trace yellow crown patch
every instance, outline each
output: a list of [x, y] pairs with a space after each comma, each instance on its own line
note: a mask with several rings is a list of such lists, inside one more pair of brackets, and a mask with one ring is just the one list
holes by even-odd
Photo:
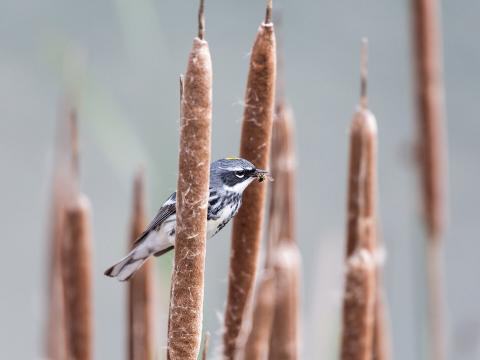
[[224, 159], [229, 160], [238, 160], [241, 158], [230, 156], [232, 157], [227, 157]]

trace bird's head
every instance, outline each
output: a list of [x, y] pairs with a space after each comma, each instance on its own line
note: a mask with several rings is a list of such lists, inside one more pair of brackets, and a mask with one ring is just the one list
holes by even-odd
[[210, 169], [210, 187], [218, 187], [222, 188], [226, 191], [231, 191], [241, 193], [255, 180], [261, 182], [269, 178], [269, 173], [265, 170], [258, 169], [250, 162], [244, 159], [231, 157], [229, 158], [222, 159], [212, 162]]

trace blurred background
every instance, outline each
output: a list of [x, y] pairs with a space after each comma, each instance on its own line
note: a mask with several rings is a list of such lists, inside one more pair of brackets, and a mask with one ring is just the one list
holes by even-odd
[[[94, 267], [95, 359], [121, 359], [125, 353], [125, 285], [103, 276], [103, 270], [126, 252], [133, 176], [140, 164], [146, 168], [150, 217], [175, 188], [178, 152], [179, 99], [178, 77], [184, 70], [196, 27], [197, 1], [154, 0], [66, 1], [55, 0], [33, 1], [0, 0], [0, 134], [0, 214], [2, 234], [0, 309], [0, 357], [4, 359], [41, 359], [43, 355], [46, 307], [47, 241], [56, 126], [67, 93], [75, 99], [79, 109], [82, 190], [90, 197], [93, 211]], [[359, 97], [359, 59], [361, 36], [369, 37], [369, 106], [377, 117], [379, 129], [379, 172], [381, 232], [387, 254], [384, 278], [391, 325], [394, 358], [401, 359], [423, 359], [425, 330], [422, 320], [424, 299], [423, 256], [424, 239], [419, 221], [418, 183], [412, 153], [415, 132], [409, 10], [408, 2], [277, 0], [273, 5], [282, 12], [281, 39], [285, 62], [286, 93], [295, 113], [298, 163], [298, 241], [303, 258], [302, 299], [302, 359], [335, 359], [339, 347], [340, 303], [343, 286], [342, 268], [344, 253], [348, 126]], [[442, 2], [443, 57], [446, 98], [449, 169], [448, 228], [444, 249], [450, 360], [480, 359], [479, 215], [480, 137], [477, 104], [480, 97], [480, 48], [476, 36], [480, 31], [480, 2]], [[214, 66], [213, 159], [238, 154], [242, 106], [251, 45], [264, 13], [264, 1], [206, 1], [207, 34]], [[209, 242], [207, 251], [204, 328], [212, 333], [213, 348], [219, 344], [226, 293], [230, 235], [230, 226]], [[171, 255], [156, 261], [158, 289], [157, 336], [162, 356], [165, 342]]]

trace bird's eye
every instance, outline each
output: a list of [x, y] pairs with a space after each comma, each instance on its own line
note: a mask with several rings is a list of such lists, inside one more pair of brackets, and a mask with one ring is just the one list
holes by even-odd
[[239, 178], [243, 178], [245, 176], [245, 172], [243, 171], [237, 171], [235, 172], [235, 176], [237, 176]]

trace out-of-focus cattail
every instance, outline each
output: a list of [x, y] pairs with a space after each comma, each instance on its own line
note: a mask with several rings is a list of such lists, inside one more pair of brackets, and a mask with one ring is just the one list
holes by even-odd
[[86, 197], [79, 194], [66, 211], [66, 235], [62, 253], [63, 275], [63, 284], [65, 303], [66, 340], [67, 348], [67, 359], [84, 360], [92, 359], [93, 353], [93, 333], [92, 294], [92, 257], [90, 219], [90, 206]]
[[190, 54], [183, 89], [181, 121], [179, 165], [179, 174], [177, 188], [177, 218], [174, 268], [170, 306], [167, 355], [169, 359], [195, 360], [199, 354], [202, 330], [203, 308], [206, 227], [207, 217], [209, 177], [211, 120], [212, 110], [212, 77], [211, 60], [208, 45], [204, 38], [203, 0], [200, 3], [198, 37], [194, 39], [192, 50]]
[[299, 254], [295, 244], [294, 193], [294, 173], [293, 119], [290, 109], [285, 103], [285, 95], [282, 57], [279, 58], [278, 65], [280, 74], [277, 78], [276, 100], [277, 104], [272, 129], [271, 156], [270, 165], [271, 175], [275, 181], [270, 184], [268, 222], [268, 243], [264, 269], [260, 274], [255, 296], [250, 324], [243, 326], [242, 338], [248, 335], [244, 349], [241, 353], [244, 359], [295, 358], [298, 354], [298, 300]]
[[[233, 223], [232, 246], [231, 251], [227, 302], [225, 316], [223, 342], [223, 354], [226, 359], [233, 359], [235, 355], [239, 336], [246, 307], [252, 296], [257, 266], [263, 219], [266, 187], [265, 183], [256, 183], [247, 188], [243, 196], [243, 204]], [[252, 49], [245, 101], [240, 153], [241, 157], [253, 162], [256, 167], [264, 169], [268, 167], [275, 92], [276, 56], [275, 35], [271, 15], [272, 2], [268, 1], [265, 22], [260, 26]]]
[[365, 249], [361, 249], [355, 251], [347, 260], [345, 292], [343, 311], [343, 326], [341, 356], [341, 360], [368, 360], [372, 359], [373, 351], [372, 347], [373, 343], [374, 316], [375, 294], [375, 260], [371, 253]]
[[255, 294], [253, 309], [251, 316], [251, 320], [247, 330], [248, 334], [244, 334], [247, 338], [243, 351], [237, 349], [237, 353], [241, 351], [241, 358], [246, 359], [268, 359], [269, 344], [272, 328], [272, 323], [274, 314], [275, 300], [275, 286], [273, 269], [269, 265], [261, 272]]
[[[155, 298], [154, 279], [154, 267], [151, 259], [149, 259], [131, 280], [128, 285], [128, 359], [133, 360], [149, 360], [154, 358], [155, 350], [154, 323], [155, 318], [154, 313], [154, 302]], [[130, 235], [129, 246], [133, 244], [145, 228], [145, 183], [143, 171], [139, 171], [136, 176], [134, 181], [133, 198], [133, 206]]]
[[438, 18], [439, 10], [437, 0], [412, 0], [413, 34], [417, 106], [418, 142], [417, 142], [422, 184], [423, 203], [425, 222], [429, 240], [434, 241], [439, 241], [442, 235], [444, 226], [443, 161], [444, 150], [443, 131], [443, 119], [444, 115], [442, 75], [440, 55], [440, 46]]
[[272, 184], [270, 212], [272, 217], [277, 217], [277, 224], [270, 223], [269, 230], [270, 245], [273, 249], [272, 267], [274, 271], [275, 287], [275, 307], [269, 351], [269, 359], [297, 359], [299, 355], [299, 301], [300, 255], [295, 238], [295, 186], [294, 182], [295, 160], [293, 141], [294, 136], [293, 127], [293, 119], [290, 109], [281, 101], [277, 107], [276, 115], [273, 125], [272, 156], [271, 161], [272, 175], [276, 181]]
[[59, 118], [56, 138], [52, 194], [52, 203], [49, 236], [50, 236], [49, 253], [50, 265], [48, 279], [48, 312], [46, 338], [46, 358], [53, 360], [62, 360], [66, 358], [65, 337], [64, 303], [63, 292], [61, 255], [63, 240], [65, 233], [65, 209], [74, 189], [74, 179], [77, 166], [78, 156], [76, 117], [76, 110], [68, 103]]
[[65, 221], [61, 247], [62, 283], [65, 312], [64, 318], [66, 332], [65, 336], [66, 352], [66, 359], [85, 360], [91, 359], [93, 355], [93, 340], [92, 279], [92, 244], [90, 222], [90, 207], [88, 199], [79, 190], [79, 165], [78, 132], [76, 114], [73, 110], [70, 114], [70, 126], [71, 166], [68, 184], [69, 190], [67, 203], [65, 207]]
[[441, 239], [444, 231], [444, 162], [445, 144], [443, 136], [444, 127], [443, 122], [444, 114], [442, 73], [440, 56], [439, 13], [438, 0], [412, 0], [413, 34], [417, 111], [418, 137], [417, 146], [423, 203], [423, 214], [427, 237], [426, 259], [427, 271], [429, 344], [430, 358], [437, 360], [445, 359], [445, 333], [443, 320], [444, 306], [443, 301], [444, 293], [442, 287]]
[[366, 40], [363, 41], [362, 52], [361, 100], [359, 108], [353, 117], [350, 133], [350, 156], [349, 163], [347, 233], [346, 274], [345, 294], [343, 308], [343, 326], [341, 356], [342, 360], [371, 360], [373, 355], [373, 340], [376, 296], [377, 248], [376, 182], [377, 136], [377, 129], [375, 117], [367, 108], [366, 81]]

